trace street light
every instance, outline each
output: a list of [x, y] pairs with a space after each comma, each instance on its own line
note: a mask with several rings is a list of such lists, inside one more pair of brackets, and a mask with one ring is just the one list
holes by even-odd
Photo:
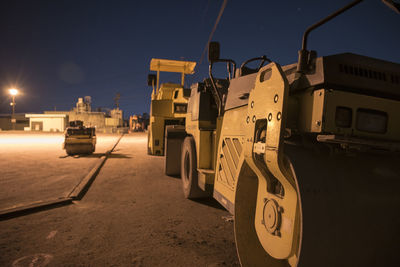
[[9, 92], [12, 97], [12, 103], [9, 104], [12, 106], [12, 114], [11, 121], [13, 130], [15, 130], [15, 126], [16, 120], [14, 114], [15, 116], [15, 97], [18, 93], [18, 90], [14, 88], [10, 88], [12, 89], [9, 89]]

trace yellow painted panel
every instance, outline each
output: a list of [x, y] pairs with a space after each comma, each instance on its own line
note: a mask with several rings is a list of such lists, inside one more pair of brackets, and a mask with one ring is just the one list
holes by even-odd
[[157, 59], [153, 58], [150, 63], [150, 71], [154, 71], [175, 72], [187, 74], [192, 74], [194, 73], [194, 69], [196, 65], [196, 62], [186, 61], [171, 60], [161, 59]]

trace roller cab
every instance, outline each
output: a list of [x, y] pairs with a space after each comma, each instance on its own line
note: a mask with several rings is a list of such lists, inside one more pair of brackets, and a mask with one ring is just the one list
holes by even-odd
[[[153, 58], [150, 63], [150, 71], [156, 71], [157, 75], [151, 73], [148, 77], [148, 85], [152, 86], [153, 90], [151, 95], [150, 122], [148, 128], [148, 154], [163, 156], [165, 148], [164, 146], [164, 142], [166, 126], [171, 125], [185, 125], [185, 116], [187, 109], [187, 103], [190, 93], [189, 89], [184, 88], [184, 79], [186, 74], [193, 74], [196, 62], [159, 59]], [[160, 72], [170, 72], [181, 73], [181, 82], [180, 84], [168, 82], [160, 84]]]

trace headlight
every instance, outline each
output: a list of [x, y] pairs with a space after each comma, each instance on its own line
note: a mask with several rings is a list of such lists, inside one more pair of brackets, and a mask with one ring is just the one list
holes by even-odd
[[351, 127], [352, 123], [352, 109], [350, 108], [338, 106], [337, 108], [336, 106], [335, 122], [337, 127], [346, 128], [347, 128]]
[[187, 111], [187, 104], [183, 103], [174, 103], [174, 112], [179, 113], [186, 113]]
[[357, 130], [373, 133], [378, 133], [382, 134], [386, 132], [387, 128], [388, 116], [386, 112], [368, 109], [358, 109], [357, 112], [357, 119], [356, 126]]

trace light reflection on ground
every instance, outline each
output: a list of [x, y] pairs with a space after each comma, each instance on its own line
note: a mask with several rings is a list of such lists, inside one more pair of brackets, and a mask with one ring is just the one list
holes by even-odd
[[0, 136], [0, 144], [3, 145], [22, 145], [26, 146], [27, 145], [50, 144], [59, 144], [61, 145], [64, 141], [64, 135], [62, 134], [14, 134], [1, 133]]
[[[19, 133], [11, 132], [7, 132], [3, 131], [5, 132], [0, 132], [0, 152], [3, 150], [12, 148], [13, 149], [21, 149], [37, 148], [39, 145], [43, 148], [54, 145], [59, 145], [60, 149], [64, 141], [64, 133], [47, 133], [45, 132], [41, 133], [23, 132]], [[103, 143], [106, 144], [113, 142], [119, 135], [115, 134], [97, 134], [97, 147], [102, 145]], [[135, 143], [139, 142], [143, 142], [147, 141], [147, 137], [144, 137], [134, 141]]]
[[119, 134], [98, 134], [97, 139], [96, 150], [92, 155], [80, 157], [68, 157], [62, 146], [64, 139], [63, 133], [45, 133], [47, 132], [36, 133], [32, 132], [2, 131], [0, 133], [0, 210], [13, 207], [25, 205], [29, 203], [62, 197], [66, 197], [76, 185], [93, 167], [101, 156], [107, 151], [112, 148], [120, 136]]

